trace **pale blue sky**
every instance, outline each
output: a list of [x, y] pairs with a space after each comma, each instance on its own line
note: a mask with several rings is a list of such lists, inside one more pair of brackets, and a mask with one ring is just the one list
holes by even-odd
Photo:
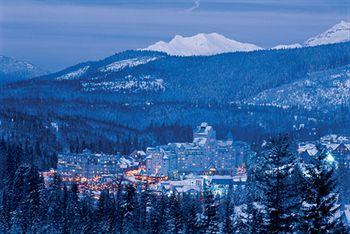
[[0, 54], [14, 57], [32, 62], [46, 69], [53, 71], [84, 61], [100, 59], [126, 49], [142, 48], [159, 40], [169, 40], [176, 34], [188, 36], [203, 32], [218, 32], [229, 38], [244, 42], [249, 42], [264, 47], [270, 47], [278, 44], [301, 43], [307, 39], [327, 29], [342, 20], [350, 20], [350, 11], [349, 0], [199, 0], [69, 0], [0, 0]]

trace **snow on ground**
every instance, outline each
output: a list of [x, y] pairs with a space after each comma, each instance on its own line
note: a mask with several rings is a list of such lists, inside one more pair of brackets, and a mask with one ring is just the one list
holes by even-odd
[[79, 69], [72, 72], [70, 72], [64, 75], [60, 76], [55, 79], [60, 80], [66, 80], [77, 79], [81, 77], [90, 67], [91, 66], [87, 66], [83, 67]]
[[276, 88], [268, 89], [263, 91], [254, 97], [250, 98], [249, 97], [245, 104], [283, 107], [298, 106], [310, 110], [316, 108], [325, 108], [337, 106], [350, 102], [350, 66], [345, 66], [345, 67], [332, 70], [328, 70], [309, 74], [305, 79], [298, 80], [292, 83], [282, 85]]
[[152, 79], [151, 76], [142, 76], [137, 78], [130, 76], [126, 76], [124, 79], [116, 81], [89, 82], [82, 82], [83, 90], [87, 92], [102, 91], [125, 92], [123, 93], [130, 92], [136, 93], [144, 91], [165, 91], [165, 83], [163, 79]]
[[143, 57], [139, 58], [135, 58], [118, 61], [112, 63], [105, 66], [100, 69], [101, 72], [114, 72], [119, 71], [127, 67], [134, 67], [154, 61], [160, 58], [161, 57]]

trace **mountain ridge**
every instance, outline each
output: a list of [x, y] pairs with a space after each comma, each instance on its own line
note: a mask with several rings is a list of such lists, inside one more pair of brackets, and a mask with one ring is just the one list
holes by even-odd
[[162, 41], [160, 41], [141, 50], [145, 50], [154, 51], [164, 52], [170, 55], [183, 56], [203, 56], [214, 55], [222, 53], [231, 52], [242, 52], [247, 51], [261, 50], [262, 48], [253, 44], [248, 43], [244, 43], [229, 39], [220, 34], [216, 33], [211, 33], [207, 34], [203, 33], [198, 34], [190, 37], [184, 37], [177, 34], [169, 43]]
[[315, 36], [310, 38], [306, 41], [304, 43], [305, 46], [314, 46], [327, 44], [331, 44], [345, 42], [350, 41], [350, 23], [343, 20], [341, 22], [335, 25], [329, 29]]
[[46, 74], [48, 73], [48, 72], [36, 66], [31, 63], [25, 61], [21, 61], [14, 58], [2, 55], [0, 55], [0, 84], [3, 83], [14, 82], [16, 81], [29, 79]]
[[[324, 68], [334, 68], [348, 64], [349, 56], [346, 51], [350, 49], [350, 43], [316, 46], [289, 50], [261, 50], [248, 53], [244, 52], [228, 53], [212, 56], [188, 57], [169, 56], [164, 53], [145, 51], [128, 51], [117, 54], [98, 61], [81, 63], [58, 72], [36, 78], [29, 81], [24, 81], [7, 86], [9, 91], [3, 93], [11, 93], [12, 88], [30, 89], [34, 88], [42, 90], [48, 97], [54, 95], [39, 87], [46, 83], [61, 86], [70, 85], [69, 90], [74, 88], [76, 93], [80, 93], [84, 96], [102, 92], [106, 95], [117, 95], [120, 102], [125, 103], [134, 98], [148, 102], [162, 101], [201, 100], [208, 103], [215, 100], [222, 103], [224, 99], [226, 103], [238, 101], [242, 98], [253, 96], [264, 90], [305, 78], [307, 72], [319, 71]], [[317, 63], [324, 64], [317, 68]], [[317, 56], [324, 53], [328, 56]], [[227, 89], [232, 86], [232, 90]]]
[[[159, 41], [147, 47], [139, 50], [164, 52], [170, 55], [181, 56], [209, 56], [223, 53], [238, 52], [248, 52], [258, 50], [263, 50], [263, 48], [251, 43], [245, 43], [234, 40], [217, 33], [200, 33], [193, 36], [186, 37], [179, 35], [176, 36], [168, 42], [163, 41]], [[315, 36], [310, 38], [303, 43], [285, 44], [276, 45], [270, 49], [293, 49], [303, 47], [337, 43], [350, 41], [350, 23], [343, 20], [329, 29]]]
[[307, 76], [303, 79], [271, 89], [264, 90], [264, 91], [253, 97], [244, 102], [251, 105], [272, 106], [288, 108], [293, 107], [302, 107], [308, 110], [322, 109], [324, 110], [331, 109], [335, 106], [348, 105], [350, 104], [350, 64], [342, 67], [307, 74]]

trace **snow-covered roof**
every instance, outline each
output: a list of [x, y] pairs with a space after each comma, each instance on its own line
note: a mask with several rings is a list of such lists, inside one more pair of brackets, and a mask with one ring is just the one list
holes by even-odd
[[349, 151], [350, 149], [350, 138], [346, 136], [341, 136], [333, 134], [331, 134], [321, 137], [319, 142], [311, 142], [300, 143], [298, 149], [297, 149], [299, 154], [307, 152], [310, 156], [315, 156], [318, 151], [316, 145], [319, 143], [331, 151], [337, 150], [338, 146], [344, 145]]
[[320, 138], [320, 142], [323, 143], [327, 144], [332, 143], [350, 143], [350, 138], [346, 136], [333, 134], [329, 134], [329, 135], [324, 136]]
[[147, 154], [143, 151], [137, 151], [138, 156], [139, 155], [144, 156]]
[[233, 143], [233, 141], [231, 140], [226, 141], [218, 140], [217, 142], [218, 146], [223, 147], [231, 146]]
[[193, 143], [194, 143], [202, 147], [206, 145], [208, 139], [203, 137], [197, 137], [199, 138], [194, 138]]
[[199, 192], [201, 191], [199, 187], [197, 186], [185, 186], [181, 187], [176, 187], [175, 190], [180, 193], [187, 193], [192, 191]]
[[298, 153], [300, 154], [306, 152], [310, 155], [312, 156], [316, 155], [317, 151], [318, 152], [315, 144], [311, 143], [306, 143], [304, 144], [300, 144], [298, 148]]

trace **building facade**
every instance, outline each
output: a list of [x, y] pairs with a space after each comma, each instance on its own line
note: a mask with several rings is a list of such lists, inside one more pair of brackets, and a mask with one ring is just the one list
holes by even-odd
[[98, 154], [94, 154], [87, 150], [84, 150], [83, 153], [63, 153], [58, 155], [57, 171], [63, 179], [68, 178], [93, 178], [97, 176], [114, 175], [118, 172], [118, 163], [116, 155]]
[[146, 170], [148, 175], [154, 175], [176, 177], [180, 175], [188, 174], [192, 173], [197, 174], [215, 173], [220, 174], [235, 174], [238, 167], [242, 166], [244, 164], [245, 160], [252, 152], [249, 145], [243, 142], [234, 142], [230, 139], [224, 141], [216, 139], [216, 133], [212, 126], [210, 126], [206, 123], [203, 123], [193, 131], [193, 142], [189, 143], [170, 143], [167, 145], [153, 147], [146, 150]]

